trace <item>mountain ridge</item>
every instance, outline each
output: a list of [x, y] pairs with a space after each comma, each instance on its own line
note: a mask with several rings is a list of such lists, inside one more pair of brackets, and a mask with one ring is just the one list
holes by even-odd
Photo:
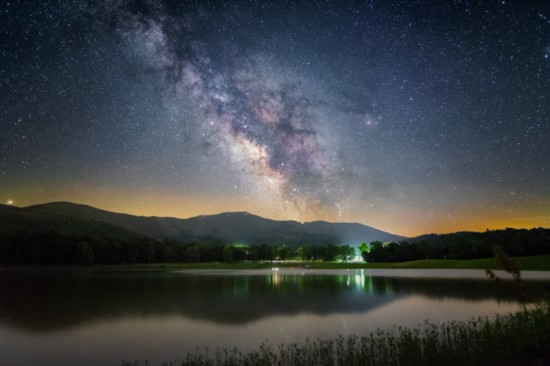
[[[404, 240], [401, 236], [389, 233], [358, 223], [333, 223], [320, 220], [302, 223], [291, 220], [272, 220], [244, 211], [226, 212], [210, 215], [201, 215], [184, 219], [172, 217], [140, 216], [109, 211], [78, 203], [58, 201], [17, 208], [13, 206], [0, 207], [0, 216], [5, 222], [19, 215], [19, 219], [24, 221], [24, 217], [29, 217], [29, 224], [38, 217], [51, 219], [51, 229], [55, 229], [69, 218], [80, 220], [83, 222], [90, 221], [100, 222], [158, 240], [166, 238], [189, 242], [213, 238], [223, 241], [238, 242], [249, 244], [269, 244], [282, 243], [292, 246], [296, 246], [307, 243], [313, 244], [340, 243], [354, 245], [375, 240], [388, 241]], [[6, 230], [6, 222], [0, 229]]]

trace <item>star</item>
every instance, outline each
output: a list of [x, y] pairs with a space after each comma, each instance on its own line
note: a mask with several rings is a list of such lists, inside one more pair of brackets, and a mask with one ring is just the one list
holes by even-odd
[[[236, 6], [214, 1], [196, 2], [149, 1], [95, 2], [76, 0], [57, 6], [48, 2], [32, 5], [11, 1], [1, 8], [0, 38], [4, 46], [0, 53], [1, 77], [0, 191], [20, 194], [18, 206], [50, 201], [75, 201], [118, 212], [183, 217], [228, 211], [248, 211], [268, 218], [359, 222], [408, 237], [425, 233], [544, 225], [550, 214], [547, 189], [549, 174], [550, 105], [546, 101], [550, 76], [547, 9], [537, 1], [515, 6], [510, 2], [448, 2], [420, 6], [417, 2], [379, 1], [318, 4], [313, 11], [309, 3], [269, 0]], [[504, 215], [513, 197], [508, 192], [516, 192], [513, 215]], [[449, 184], [457, 187], [450, 195]]]

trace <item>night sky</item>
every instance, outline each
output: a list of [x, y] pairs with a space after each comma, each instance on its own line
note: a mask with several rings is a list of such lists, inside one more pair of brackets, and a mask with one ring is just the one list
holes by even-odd
[[229, 211], [246, 211], [272, 219], [316, 220], [359, 222], [400, 235], [505, 228], [550, 226], [550, 2], [539, 1], [169, 1], [1, 1], [0, 10], [0, 201], [19, 206], [62, 200], [87, 204], [103, 209], [134, 214], [185, 217]]

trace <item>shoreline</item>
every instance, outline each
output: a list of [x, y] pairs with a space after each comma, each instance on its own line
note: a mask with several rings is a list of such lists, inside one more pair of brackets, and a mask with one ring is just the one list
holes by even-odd
[[[487, 280], [484, 270], [476, 269], [313, 269], [291, 268], [276, 268], [256, 269], [185, 269], [171, 271], [176, 273], [200, 275], [235, 276], [274, 275], [278, 275], [282, 276], [289, 275], [314, 275], [318, 276], [329, 275], [348, 275], [372, 277], [424, 278], [427, 279], [474, 279]], [[550, 281], [550, 271], [524, 271], [522, 274], [522, 279], [527, 280], [537, 280]], [[512, 275], [502, 270], [494, 270], [493, 272], [502, 280], [512, 280]]]
[[[483, 259], [468, 259], [464, 260], [444, 259], [433, 259], [404, 262], [394, 262], [374, 263], [358, 262], [284, 261], [231, 262], [230, 263], [216, 262], [187, 263], [183, 262], [164, 263], [160, 262], [150, 263], [139, 263], [107, 265], [79, 266], [75, 265], [55, 266], [31, 265], [18, 265], [0, 266], [0, 271], [6, 269], [45, 269], [49, 268], [56, 269], [128, 270], [147, 271], [206, 270], [247, 270], [280, 268], [281, 269], [291, 268], [308, 271], [314, 270], [386, 270], [390, 272], [414, 269], [423, 270], [483, 270], [488, 269], [497, 271], [501, 269], [495, 258], [485, 258]], [[522, 277], [527, 278], [526, 274], [530, 272], [550, 272], [550, 255], [538, 255], [540, 256], [511, 257], [522, 273]]]

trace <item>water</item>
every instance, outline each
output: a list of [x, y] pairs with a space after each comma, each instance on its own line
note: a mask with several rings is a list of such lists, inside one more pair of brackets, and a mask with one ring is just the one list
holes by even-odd
[[[498, 286], [483, 278], [483, 271], [369, 270], [339, 270], [331, 271], [297, 270], [138, 272], [105, 270], [33, 269], [0, 269], [0, 365], [118, 365], [123, 360], [147, 360], [154, 363], [178, 358], [195, 348], [238, 347], [242, 350], [253, 349], [268, 339], [271, 344], [300, 342], [307, 338], [330, 338], [338, 335], [363, 334], [376, 329], [397, 325], [414, 326], [428, 319], [434, 323], [515, 311], [520, 308], [508, 283]], [[530, 286], [538, 295], [549, 291], [550, 281], [531, 281]]]

